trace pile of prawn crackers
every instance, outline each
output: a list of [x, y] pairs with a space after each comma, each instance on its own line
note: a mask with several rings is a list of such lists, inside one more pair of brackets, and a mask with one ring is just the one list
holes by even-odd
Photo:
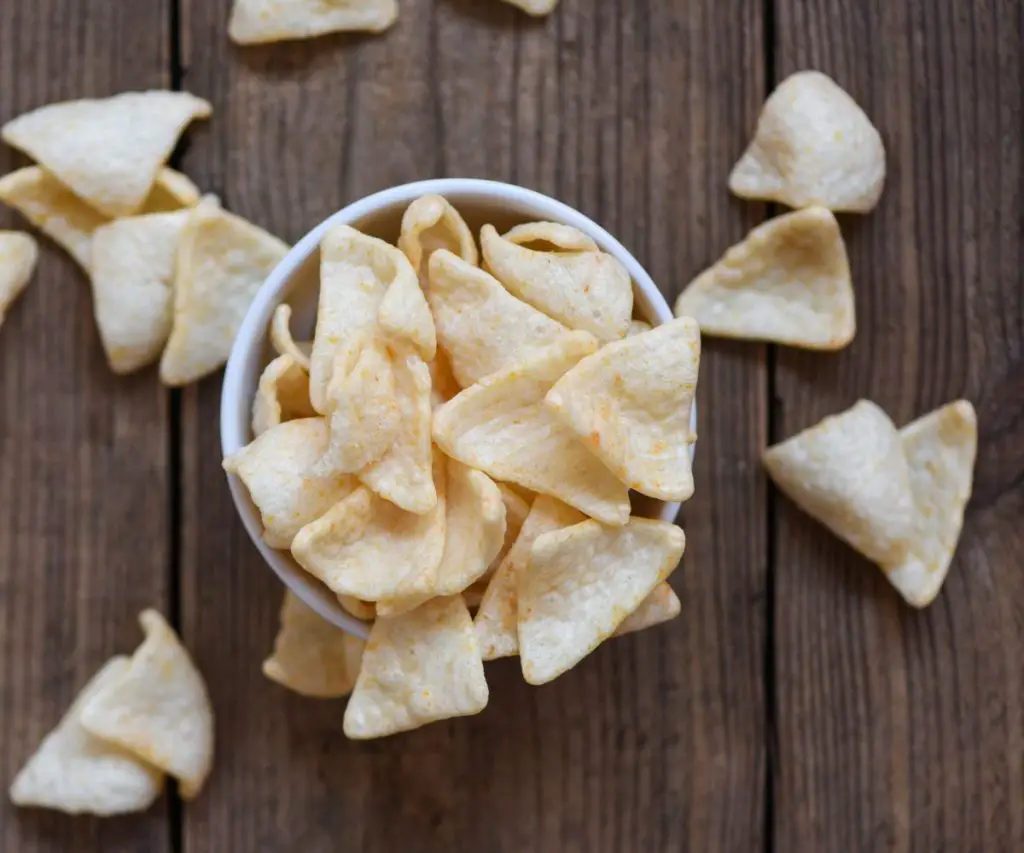
[[632, 516], [630, 491], [665, 501], [684, 501], [693, 494], [690, 417], [699, 367], [700, 335], [697, 323], [686, 316], [654, 328], [634, 318], [633, 284], [625, 268], [581, 231], [557, 223], [531, 221], [502, 234], [485, 224], [477, 240], [459, 212], [442, 196], [423, 196], [406, 208], [396, 246], [342, 224], [322, 237], [317, 315], [312, 341], [294, 340], [288, 304], [278, 306], [268, 333], [277, 355], [262, 372], [252, 410], [253, 441], [223, 462], [245, 484], [262, 519], [267, 544], [286, 550], [355, 617], [373, 622], [367, 643], [336, 630], [289, 594], [283, 607], [281, 631], [265, 674], [302, 693], [321, 696], [352, 694], [343, 721], [349, 738], [376, 738], [445, 718], [479, 713], [489, 701], [483, 661], [518, 654], [526, 681], [543, 685], [569, 670], [609, 637], [666, 621], [680, 612], [680, 603], [666, 581], [684, 553], [684, 532], [672, 523]]
[[11, 784], [9, 794], [15, 805], [49, 808], [73, 814], [88, 813], [102, 816], [145, 810], [160, 796], [166, 774], [178, 779], [180, 795], [188, 801], [198, 796], [212, 768], [214, 741], [214, 716], [204, 681], [173, 629], [157, 611], [148, 609], [138, 616], [146, 638], [130, 658], [118, 655], [109, 659], [81, 690], [68, 711], [25, 764]]
[[[13, 208], [66, 251], [90, 279], [98, 334], [110, 368], [117, 374], [133, 373], [159, 360], [160, 379], [168, 386], [181, 386], [203, 378], [223, 366], [248, 307], [265, 278], [289, 250], [286, 243], [223, 208], [214, 196], [203, 196], [189, 178], [165, 165], [181, 133], [193, 119], [209, 117], [211, 104], [186, 92], [144, 91], [47, 105], [8, 121], [0, 131], [3, 141], [32, 157], [38, 163], [0, 177], [0, 201]], [[28, 282], [39, 254], [34, 239], [26, 234], [0, 231], [0, 317]]]
[[[457, 211], [441, 198], [421, 198], [406, 211], [397, 248], [342, 226], [322, 241], [319, 313], [313, 342], [294, 342], [288, 330], [289, 307], [280, 306], [270, 333], [279, 356], [265, 370], [253, 408], [254, 443], [224, 463], [246, 483], [263, 517], [268, 544], [286, 549], [357, 618], [375, 621], [360, 665], [361, 641], [333, 631], [295, 599], [285, 601], [278, 647], [264, 669], [270, 677], [303, 692], [322, 693], [324, 673], [309, 673], [325, 657], [297, 659], [299, 630], [336, 643], [333, 696], [353, 690], [344, 726], [349, 737], [371, 737], [482, 709], [488, 695], [479, 661], [518, 654], [526, 681], [541, 685], [570, 669], [607, 637], [670, 619], [681, 607], [665, 580], [684, 544], [671, 525], [631, 517], [627, 489], [664, 500], [685, 500], [692, 492], [688, 422], [699, 362], [699, 333], [832, 351], [851, 345], [856, 333], [854, 290], [847, 253], [834, 211], [868, 213], [878, 203], [885, 181], [885, 153], [881, 137], [857, 103], [825, 74], [802, 71], [785, 80], [766, 102], [751, 142], [728, 180], [733, 193], [795, 208], [763, 224], [681, 291], [674, 321], [655, 329], [631, 318], [631, 291], [625, 271], [577, 230], [553, 223], [526, 223], [502, 235], [485, 225], [477, 243]], [[978, 438], [972, 404], [959, 399], [898, 429], [878, 406], [866, 400], [764, 452], [764, 465], [776, 483], [795, 503], [879, 566], [907, 603], [922, 608], [933, 601], [948, 573], [970, 497]], [[432, 642], [462, 657], [450, 669], [425, 668]]]
[[[844, 242], [833, 212], [868, 213], [878, 204], [884, 185], [887, 161], [881, 136], [854, 99], [823, 73], [804, 70], [787, 77], [766, 100], [752, 140], [729, 177], [729, 187], [737, 196], [772, 201], [797, 209], [761, 224], [683, 290], [675, 306], [676, 314], [695, 317], [705, 335], [770, 342], [816, 350], [839, 350], [853, 342], [856, 329], [853, 283]], [[881, 407], [865, 400], [764, 452], [763, 463], [778, 487], [801, 508], [881, 568], [889, 582], [911, 606], [924, 607], [933, 601], [946, 578], [963, 524], [964, 511], [971, 494], [977, 446], [977, 420], [969, 401], [957, 400], [898, 429]]]

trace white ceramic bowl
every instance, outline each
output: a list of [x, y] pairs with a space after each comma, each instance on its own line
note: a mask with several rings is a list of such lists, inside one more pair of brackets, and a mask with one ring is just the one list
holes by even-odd
[[[277, 304], [287, 300], [293, 307], [292, 327], [297, 339], [312, 338], [319, 283], [319, 244], [324, 233], [334, 225], [346, 224], [394, 243], [398, 236], [401, 218], [407, 205], [420, 196], [433, 193], [446, 197], [462, 214], [476, 234], [484, 223], [491, 223], [501, 231], [521, 222], [543, 220], [564, 223], [585, 233], [626, 267], [633, 280], [636, 313], [656, 325], [672, 319], [671, 309], [646, 271], [616, 239], [588, 217], [560, 202], [536, 192], [510, 184], [474, 179], [438, 179], [393, 187], [354, 202], [316, 226], [297, 243], [268, 277], [251, 305], [233, 345], [223, 381], [221, 409], [221, 444], [225, 457], [251, 442], [251, 406], [261, 372], [272, 356], [266, 332]], [[297, 595], [323, 617], [350, 633], [366, 637], [368, 626], [347, 613], [324, 585], [300, 568], [288, 552], [272, 549], [263, 540], [261, 519], [243, 484], [234, 476], [227, 477], [235, 506], [253, 543], [276, 574]], [[642, 503], [634, 501], [634, 513], [674, 521], [680, 504], [641, 498]], [[697, 407], [693, 407], [691, 428], [695, 431]]]

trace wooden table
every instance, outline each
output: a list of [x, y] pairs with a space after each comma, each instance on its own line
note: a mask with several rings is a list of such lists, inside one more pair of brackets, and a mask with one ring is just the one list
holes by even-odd
[[[439, 175], [484, 176], [531, 186], [578, 206], [620, 236], [670, 296], [773, 210], [730, 197], [724, 185], [766, 94], [787, 73], [810, 66], [829, 73], [867, 109], [887, 143], [889, 176], [880, 207], [869, 216], [843, 218], [857, 292], [859, 329], [853, 345], [834, 356], [707, 339], [701, 377], [697, 494], [683, 509], [688, 554], [673, 581], [684, 607], [674, 624], [609, 644], [549, 687], [527, 688], [513, 660], [488, 666], [492, 705], [482, 715], [359, 746], [341, 735], [342, 703], [303, 700], [265, 681], [258, 669], [275, 633], [281, 590], [246, 538], [230, 502], [218, 456], [218, 377], [177, 393], [161, 389], [153, 371], [118, 379], [105, 368], [85, 278], [67, 257], [47, 243], [34, 281], [0, 330], [0, 766], [4, 786], [103, 660], [138, 643], [137, 611], [153, 604], [172, 616], [208, 681], [217, 715], [217, 767], [202, 797], [185, 807], [173, 792], [144, 815], [102, 821], [0, 807], [0, 851], [25, 851], [383, 851], [912, 851], [1024, 851], [1024, 281], [1022, 271], [1022, 0], [565, 0], [547, 21], [534, 22], [496, 0], [402, 0], [399, 24], [384, 37], [346, 37], [238, 50], [225, 38], [229, 0], [8, 0], [0, 5], [0, 120], [50, 101], [150, 87], [186, 88], [213, 101], [214, 119], [195, 128], [173, 161], [231, 209], [291, 241], [341, 205], [387, 185]], [[868, 395], [901, 423], [961, 394], [975, 402], [982, 427], [974, 495], [952, 572], [938, 601], [923, 613], [907, 609], [876, 571], [769, 488], [757, 459], [762, 448]], [[25, 162], [4, 148], [0, 170]], [[0, 227], [25, 227], [5, 211]]]

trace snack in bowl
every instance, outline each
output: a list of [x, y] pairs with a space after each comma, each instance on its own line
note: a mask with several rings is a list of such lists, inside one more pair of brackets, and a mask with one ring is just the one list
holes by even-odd
[[[644, 317], [666, 326], [632, 325], [633, 286], [626, 268], [587, 234], [568, 224], [537, 220], [502, 231], [483, 225], [506, 248], [527, 248], [529, 259], [482, 270], [472, 232], [458, 204], [432, 192], [407, 200], [396, 246], [343, 222], [320, 231], [316, 321], [298, 305], [274, 305], [260, 322], [291, 371], [305, 369], [294, 353], [290, 317], [303, 315], [314, 330], [308, 369], [308, 404], [315, 414], [288, 419], [296, 405], [274, 407], [277, 423], [225, 456], [225, 469], [241, 481], [260, 516], [262, 545], [289, 552], [310, 586], [322, 584], [306, 616], [348, 627], [354, 614], [373, 622], [345, 721], [346, 735], [374, 738], [443, 718], [478, 713], [487, 703], [482, 661], [523, 651], [526, 680], [541, 684], [567, 671], [608, 637], [664, 622], [679, 611], [679, 601], [664, 582], [683, 556], [683, 532], [668, 520], [632, 517], [630, 488], [658, 500], [683, 500], [691, 494], [692, 405], [699, 362], [699, 331], [694, 320], [649, 312]], [[546, 298], [524, 286], [528, 267], [553, 269]], [[263, 378], [247, 399], [257, 414], [267, 409]], [[281, 683], [318, 683], [324, 675], [290, 672]], [[570, 538], [557, 546], [547, 535], [566, 531]], [[534, 305], [516, 294], [529, 292]]]

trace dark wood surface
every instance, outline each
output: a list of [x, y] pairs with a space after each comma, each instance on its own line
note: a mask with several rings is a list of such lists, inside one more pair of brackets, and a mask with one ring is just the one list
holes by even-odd
[[[16, 811], [0, 800], [0, 850], [153, 851], [759, 851], [1015, 851], [1024, 849], [1024, 283], [1021, 272], [1022, 13], [1020, 0], [779, 0], [563, 1], [547, 21], [534, 22], [495, 0], [403, 0], [398, 26], [382, 37], [345, 36], [240, 50], [226, 40], [227, 0], [127, 3], [43, 0], [0, 4], [0, 120], [47, 101], [147, 87], [182, 86], [214, 102], [214, 119], [193, 129], [175, 162], [229, 208], [291, 241], [346, 202], [395, 183], [440, 175], [492, 177], [534, 187], [576, 205], [620, 236], [670, 296], [771, 211], [729, 197], [724, 182], [772, 82], [801, 67], [829, 72], [863, 104], [881, 130], [889, 152], [889, 183], [876, 213], [843, 219], [857, 289], [859, 334], [849, 350], [829, 356], [706, 339], [701, 377], [696, 496], [683, 508], [688, 550], [674, 581], [684, 608], [671, 625], [610, 643], [569, 674], [543, 689], [526, 687], [513, 661], [488, 666], [492, 705], [482, 714], [372, 744], [350, 744], [340, 732], [344, 703], [303, 700], [265, 681], [258, 668], [274, 637], [281, 590], [236, 521], [218, 461], [219, 378], [173, 394], [160, 390], [153, 370], [129, 379], [111, 377], [102, 358], [85, 278], [56, 248], [46, 246], [37, 276], [0, 331], [0, 756], [5, 785], [102, 660], [137, 643], [136, 611], [155, 604], [173, 616], [209, 683], [218, 721], [216, 770], [199, 800], [183, 806], [172, 793], [143, 816], [100, 821]], [[875, 569], [846, 550], [769, 489], [757, 461], [760, 448], [868, 395], [903, 422], [959, 394], [975, 401], [982, 430], [974, 498], [952, 574], [935, 606], [920, 614], [903, 607]], [[0, 169], [24, 163], [5, 148]], [[5, 212], [0, 227], [22, 227]]]
[[1024, 281], [1022, 277], [1022, 24], [1020, 3], [947, 0], [928, 3], [784, 0], [776, 4], [774, 67], [778, 78], [804, 67], [820, 68], [851, 92], [880, 128], [887, 148], [889, 173], [880, 206], [869, 216], [843, 220], [857, 297], [858, 334], [851, 348], [824, 358], [778, 348], [774, 378], [773, 439], [783, 438], [864, 397], [874, 399], [901, 425], [951, 399], [967, 396], [977, 407], [981, 431], [975, 490], [955, 561], [939, 599], [923, 613], [907, 608], [875, 568], [838, 542], [782, 498], [775, 500], [774, 580], [775, 714], [778, 748], [773, 770], [776, 850], [1024, 851]]

